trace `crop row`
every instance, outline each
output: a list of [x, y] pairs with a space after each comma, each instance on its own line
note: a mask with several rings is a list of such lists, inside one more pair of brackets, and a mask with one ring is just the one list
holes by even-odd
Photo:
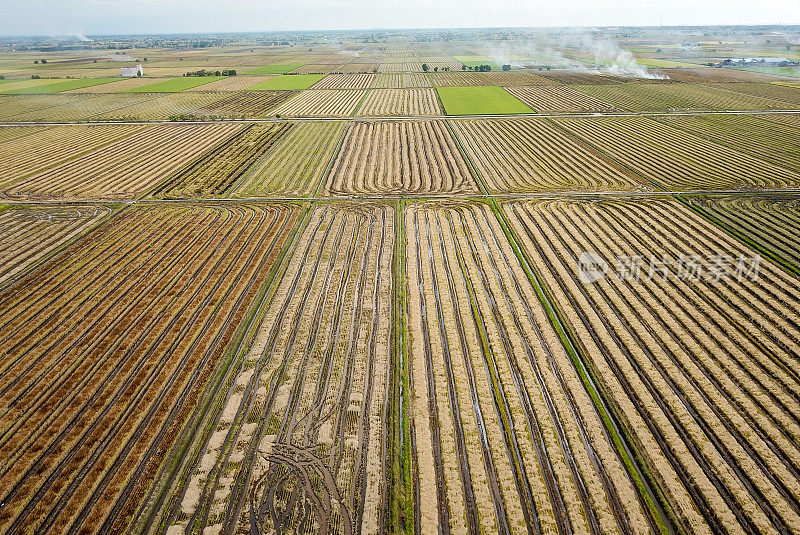
[[352, 115], [366, 94], [367, 90], [322, 90], [310, 89], [301, 92], [281, 105], [272, 112], [276, 115], [293, 117], [300, 116], [331, 117], [346, 117]]
[[800, 204], [797, 198], [776, 195], [768, 196], [730, 196], [722, 197], [700, 196], [686, 197], [690, 205], [710, 217], [717, 223], [742, 237], [755, 247], [796, 273], [800, 272]]
[[[114, 142], [131, 136], [144, 130], [146, 126], [127, 126], [110, 125], [85, 127], [59, 126], [43, 130], [35, 129], [26, 135], [0, 142], [0, 159], [3, 163], [0, 172], [0, 188], [6, 188], [22, 178], [99, 149]], [[18, 133], [25, 133], [28, 129], [16, 128]]]
[[323, 191], [328, 194], [351, 194], [374, 195], [392, 193], [398, 194], [423, 192], [440, 193], [476, 193], [477, 188], [469, 169], [447, 127], [443, 121], [413, 121], [409, 122], [355, 122], [348, 130]]
[[436, 93], [432, 88], [420, 88], [418, 89], [374, 89], [370, 91], [359, 108], [356, 115], [363, 116], [430, 116], [442, 114]]
[[526, 118], [517, 120], [459, 120], [452, 123], [472, 161], [491, 192], [496, 193], [572, 190], [630, 190], [641, 186], [641, 181], [633, 174], [579, 141], [545, 119]]
[[641, 175], [647, 180], [669, 190], [745, 188], [796, 188], [800, 183], [800, 174], [780, 167], [766, 159], [759, 159], [666, 125], [645, 117], [600, 117], [596, 118], [559, 118], [552, 121], [610, 157]]

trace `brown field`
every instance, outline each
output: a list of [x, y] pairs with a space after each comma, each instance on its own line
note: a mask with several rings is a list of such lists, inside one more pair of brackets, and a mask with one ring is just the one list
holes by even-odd
[[506, 87], [507, 91], [521, 100], [538, 113], [566, 113], [601, 112], [608, 113], [619, 112], [620, 110], [609, 104], [591, 96], [582, 93], [566, 86], [521, 86], [517, 87]]
[[449, 86], [484, 86], [493, 85], [485, 73], [459, 72], [443, 72], [441, 73], [432, 73], [428, 74], [429, 78], [434, 86], [446, 87]]
[[[682, 527], [692, 532], [791, 532], [800, 522], [797, 506], [800, 489], [797, 467], [800, 460], [800, 379], [794, 364], [800, 352], [800, 302], [796, 279], [763, 260], [756, 280], [701, 268], [696, 278], [677, 275], [679, 254], [702, 264], [718, 255], [730, 255], [735, 268], [739, 256], [751, 259], [754, 253], [674, 200], [598, 202], [559, 201], [506, 203], [504, 210], [538, 270], [584, 346], [591, 365], [642, 455], [661, 484]], [[577, 257], [587, 250], [610, 262], [607, 276], [593, 283], [579, 282]], [[619, 257], [645, 259], [641, 278], [614, 268]], [[670, 262], [665, 276], [647, 274], [652, 257]]]
[[295, 117], [303, 116], [314, 117], [344, 117], [351, 116], [366, 94], [367, 90], [317, 90], [309, 89], [300, 93], [272, 111], [276, 115]]
[[149, 196], [168, 198], [202, 198], [212, 196], [227, 196], [242, 180], [246, 179], [253, 166], [260, 160], [291, 131], [293, 124], [283, 123], [262, 124], [248, 123], [226, 139], [179, 169], [150, 191]]
[[521, 120], [499, 119], [477, 120], [455, 120], [451, 123], [462, 140], [462, 144], [491, 192], [496, 193], [566, 191], [597, 191], [630, 190], [642, 188], [643, 184], [636, 176], [566, 133], [545, 119], [528, 118]]
[[[316, 207], [289, 258], [286, 272], [275, 284], [275, 296], [264, 311], [240, 371], [230, 378], [230, 395], [219, 409], [223, 415], [202, 453], [198, 470], [192, 473], [183, 500], [175, 504], [171, 530], [202, 530], [207, 526], [232, 523], [240, 531], [255, 525], [262, 534], [269, 531], [348, 532], [352, 528], [368, 534], [377, 530], [383, 519], [387, 476], [385, 408], [389, 374], [394, 218], [392, 210], [384, 206], [340, 204]], [[294, 491], [298, 499], [287, 502], [285, 496]]]
[[147, 126], [123, 125], [104, 125], [102, 126], [57, 126], [42, 130], [37, 127], [17, 127], [17, 132], [21, 133], [31, 129], [30, 134], [0, 142], [0, 160], [3, 164], [0, 168], [0, 191], [12, 187], [14, 183], [23, 178], [89, 153], [115, 142], [127, 138], [144, 130]]
[[397, 88], [419, 88], [432, 87], [431, 81], [425, 74], [417, 73], [395, 73], [393, 74], [379, 74], [375, 76], [373, 87], [386, 89]]
[[441, 115], [442, 113], [435, 90], [431, 88], [421, 88], [419, 89], [375, 89], [371, 90], [359, 108], [356, 115], [361, 116], [422, 116]]
[[[657, 116], [657, 120], [678, 129], [684, 130], [694, 135], [731, 148], [796, 172], [800, 172], [800, 129], [771, 121], [777, 115], [761, 115], [757, 116], [747, 115], [724, 116], [718, 115], [699, 115], [697, 116]], [[748, 135], [741, 135], [744, 131]]]
[[131, 136], [47, 170], [15, 182], [3, 189], [2, 196], [13, 198], [53, 199], [58, 198], [129, 198], [140, 197], [171, 172], [240, 129], [241, 125], [232, 124], [200, 125], [177, 125], [152, 125]]
[[416, 61], [394, 61], [392, 62], [387, 62], [381, 63], [378, 69], [378, 73], [392, 73], [396, 72], [405, 73], [422, 73], [422, 62]]
[[207, 107], [197, 109], [193, 111], [192, 115], [199, 116], [208, 115], [222, 117], [232, 117], [236, 118], [243, 116], [250, 118], [261, 118], [269, 116], [271, 111], [279, 105], [294, 96], [297, 92], [291, 91], [245, 91], [227, 94], [220, 99], [210, 102]]
[[370, 74], [331, 74], [326, 76], [311, 87], [314, 89], [367, 89], [372, 86], [374, 79], [374, 75]]
[[766, 161], [758, 159], [665, 125], [645, 117], [600, 117], [596, 118], [558, 118], [553, 121], [610, 157], [641, 175], [646, 179], [668, 190], [717, 189], [797, 188], [800, 184], [800, 174], [784, 169]]
[[475, 193], [479, 190], [470, 176], [470, 172], [444, 122], [436, 121], [382, 122], [355, 122], [350, 128], [335, 162], [330, 176], [323, 189], [326, 194], [333, 195], [357, 194], [362, 195], [375, 195], [395, 193]]
[[493, 85], [504, 86], [522, 86], [555, 85], [556, 82], [531, 72], [523, 71], [512, 71], [508, 72], [494, 71], [481, 74]]
[[70, 207], [42, 205], [38, 206], [16, 206], [0, 208], [0, 286], [10, 278], [16, 276], [37, 263], [74, 237], [85, 232], [110, 213], [111, 209], [105, 206], [81, 205]]
[[[178, 208], [130, 208], [43, 266], [0, 292], [0, 370], [4, 403], [0, 412], [3, 490], [0, 527], [6, 532], [47, 528], [61, 532], [92, 525], [100, 532], [115, 531], [126, 525], [162, 462], [227, 345], [263, 283], [297, 214], [297, 209], [266, 206], [220, 208], [183, 206]], [[25, 356], [32, 351], [38, 356], [34, 366]]]

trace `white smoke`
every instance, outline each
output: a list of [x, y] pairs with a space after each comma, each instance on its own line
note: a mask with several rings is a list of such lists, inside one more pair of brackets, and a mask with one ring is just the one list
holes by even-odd
[[75, 37], [79, 40], [83, 42], [94, 42], [94, 40], [87, 37], [82, 33], [79, 32], [75, 34]]
[[[604, 39], [597, 39], [589, 33], [570, 32], [558, 38], [557, 49], [544, 43], [522, 42], [497, 44], [484, 49], [481, 53], [496, 60], [499, 64], [508, 64], [515, 68], [534, 67], [546, 67], [588, 74], [606, 74], [624, 77], [650, 79], [667, 79], [668, 76], [652, 73], [644, 66], [638, 63], [631, 52], [620, 48], [616, 42]], [[596, 67], [588, 65], [581, 60], [565, 56], [562, 50], [579, 50], [579, 56], [593, 55]], [[581, 50], [589, 54], [580, 54]]]
[[595, 63], [604, 67], [603, 71], [609, 74], [625, 77], [631, 77], [647, 79], [667, 79], [667, 75], [661, 75], [649, 72], [647, 67], [639, 64], [631, 52], [620, 48], [616, 42], [605, 40], [591, 41], [590, 48], [595, 57]]

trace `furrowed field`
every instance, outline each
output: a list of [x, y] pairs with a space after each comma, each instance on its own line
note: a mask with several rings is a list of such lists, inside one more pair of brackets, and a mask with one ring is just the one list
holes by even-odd
[[[99, 37], [87, 41], [22, 38], [0, 48], [0, 533], [46, 533], [379, 535], [786, 534], [800, 532], [800, 88], [781, 68], [740, 66], [741, 57], [769, 64], [800, 60], [782, 27], [744, 28], [651, 28], [629, 28], [610, 56], [597, 47], [608, 28], [578, 38], [564, 29], [416, 30]], [[121, 68], [142, 64], [140, 76], [120, 78]]]

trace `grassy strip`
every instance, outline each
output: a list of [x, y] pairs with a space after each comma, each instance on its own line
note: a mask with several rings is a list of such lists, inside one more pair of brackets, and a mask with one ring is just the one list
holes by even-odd
[[407, 368], [406, 316], [405, 259], [405, 201], [395, 201], [394, 219], [395, 239], [393, 261], [393, 311], [392, 334], [391, 403], [387, 425], [389, 431], [388, 446], [388, 455], [390, 462], [388, 497], [388, 513], [384, 525], [385, 532], [413, 534], [414, 526], [412, 466], [410, 435], [410, 420], [408, 416], [408, 406], [410, 387], [410, 381]]
[[685, 206], [728, 234], [735, 239], [754, 250], [772, 262], [780, 267], [790, 275], [800, 279], [800, 269], [790, 262], [778, 255], [769, 248], [748, 236], [736, 228], [729, 225], [717, 217], [691, 201], [689, 196], [676, 194], [672, 196]]
[[[187, 485], [205, 447], [218, 422], [220, 414], [235, 377], [234, 371], [241, 366], [256, 335], [262, 319], [283, 275], [288, 267], [289, 252], [310, 219], [311, 203], [306, 203], [298, 217], [263, 285], [243, 319], [218, 365], [216, 372], [208, 381], [193, 414], [180, 433], [180, 437], [170, 450], [171, 455], [162, 465], [158, 479], [152, 484], [151, 488], [158, 486], [157, 490], [148, 492], [152, 499], [150, 504], [144, 504], [133, 520], [132, 532], [147, 533], [153, 528], [155, 522], [159, 522], [158, 531], [165, 531], [171, 518], [170, 514], [181, 491]], [[163, 504], [168, 501], [170, 506], [165, 511]]]
[[221, 76], [203, 76], [201, 77], [183, 77], [164, 80], [155, 83], [128, 89], [122, 92], [129, 93], [156, 93], [179, 92], [192, 88], [207, 84], [225, 78]]
[[372, 90], [372, 88], [367, 88], [367, 89], [362, 97], [359, 101], [350, 115], [350, 117], [354, 117], [363, 104], [366, 99]]

